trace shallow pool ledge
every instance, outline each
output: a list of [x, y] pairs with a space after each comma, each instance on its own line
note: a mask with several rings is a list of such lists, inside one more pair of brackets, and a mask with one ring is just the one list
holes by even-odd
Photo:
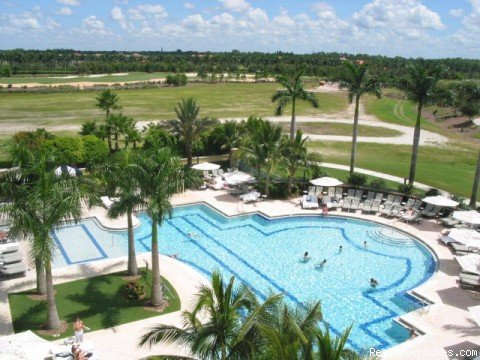
[[[92, 208], [84, 210], [83, 218], [95, 218], [99, 225], [104, 228], [108, 230], [118, 231], [127, 230], [127, 219], [126, 215], [121, 216], [115, 219], [112, 219], [108, 217], [106, 208], [100, 207], [92, 207]], [[134, 215], [132, 216], [133, 222], [133, 228], [140, 226], [140, 220]]]

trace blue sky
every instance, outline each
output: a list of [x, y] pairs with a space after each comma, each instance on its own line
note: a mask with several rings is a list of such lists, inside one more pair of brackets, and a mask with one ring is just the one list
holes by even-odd
[[302, 53], [325, 51], [378, 54], [390, 56], [425, 57], [461, 57], [480, 58], [480, 0], [327, 0], [323, 1], [301, 0], [292, 1], [272, 0], [185, 0], [169, 1], [147, 0], [0, 0], [0, 47], [4, 49], [15, 48], [71, 48], [85, 50], [194, 50], [228, 51], [235, 49], [247, 51], [288, 51]]

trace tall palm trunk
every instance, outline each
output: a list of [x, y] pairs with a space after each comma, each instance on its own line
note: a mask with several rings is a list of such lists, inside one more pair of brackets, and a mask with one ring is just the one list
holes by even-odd
[[188, 167], [191, 167], [192, 163], [192, 147], [188, 145], [187, 144], [186, 149], [187, 163]]
[[414, 135], [412, 151], [411, 161], [409, 174], [408, 185], [413, 186], [415, 180], [415, 176], [417, 160], [419, 144], [421, 128], [421, 115], [423, 107], [423, 103], [418, 103], [418, 110], [416, 122], [414, 131]]
[[477, 161], [475, 176], [474, 178], [472, 191], [470, 201], [470, 207], [475, 208], [476, 208], [477, 194], [479, 182], [480, 174], [480, 150], [479, 153]]
[[108, 134], [107, 137], [108, 147], [110, 152], [112, 152], [113, 148], [111, 136], [111, 134]]
[[52, 273], [51, 263], [49, 259], [45, 264], [46, 285], [47, 291], [47, 330], [55, 330], [60, 328], [61, 324], [56, 305], [55, 298]]
[[42, 263], [41, 259], [35, 259], [36, 277], [36, 282], [37, 294], [40, 295], [45, 295], [47, 290], [46, 287], [46, 282], [45, 269]]
[[132, 212], [129, 210], [127, 213], [128, 235], [128, 269], [127, 271], [129, 276], [134, 276], [138, 275], [138, 270], [136, 258], [135, 245], [132, 216]]
[[354, 121], [353, 126], [352, 141], [351, 152], [350, 169], [350, 173], [351, 175], [354, 171], [355, 165], [356, 152], [357, 140], [358, 132], [359, 110], [359, 104], [360, 98], [357, 94], [355, 97], [355, 104]]
[[296, 132], [296, 118], [295, 114], [296, 108], [296, 101], [295, 96], [292, 100], [292, 108], [290, 132], [290, 139], [293, 140], [294, 140]]
[[158, 220], [156, 216], [152, 216], [152, 245], [151, 249], [152, 255], [152, 283], [151, 298], [151, 302], [153, 306], [159, 306], [163, 305], [163, 294], [161, 284], [159, 264], [158, 239], [158, 230], [157, 226], [158, 224]]

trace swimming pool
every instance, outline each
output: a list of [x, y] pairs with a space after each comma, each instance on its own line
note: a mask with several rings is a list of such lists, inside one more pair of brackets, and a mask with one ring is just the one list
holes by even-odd
[[[205, 205], [193, 205], [175, 208], [172, 219], [167, 219], [159, 231], [159, 250], [165, 254], [177, 254], [179, 259], [207, 275], [214, 269], [220, 269], [225, 276], [235, 275], [238, 280], [248, 284], [256, 294], [262, 297], [270, 291], [286, 293], [289, 300], [298, 304], [321, 300], [324, 318], [337, 333], [354, 324], [349, 344], [353, 349], [360, 350], [371, 348], [385, 349], [408, 339], [408, 331], [394, 322], [393, 318], [420, 307], [406, 292], [427, 280], [436, 270], [436, 262], [432, 254], [422, 243], [402, 232], [371, 222], [340, 217], [296, 216], [274, 219], [268, 219], [258, 214], [227, 218]], [[53, 262], [56, 267], [88, 262], [127, 255], [127, 231], [108, 231], [99, 227], [94, 219], [87, 219], [78, 224], [66, 226], [53, 232], [59, 249]], [[140, 214], [141, 226], [135, 229], [137, 253], [150, 251], [150, 239], [151, 223], [146, 214]], [[304, 264], [300, 259], [307, 250], [313, 259]], [[372, 277], [378, 280], [379, 286], [373, 290], [368, 282]], [[316, 269], [315, 264], [324, 259], [328, 261], [322, 269]]]

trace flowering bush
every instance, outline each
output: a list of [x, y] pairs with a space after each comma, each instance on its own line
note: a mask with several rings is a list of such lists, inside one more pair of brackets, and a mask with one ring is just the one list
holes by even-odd
[[132, 300], [138, 300], [144, 296], [145, 292], [145, 286], [135, 281], [130, 281], [126, 286], [126, 295], [127, 299]]

